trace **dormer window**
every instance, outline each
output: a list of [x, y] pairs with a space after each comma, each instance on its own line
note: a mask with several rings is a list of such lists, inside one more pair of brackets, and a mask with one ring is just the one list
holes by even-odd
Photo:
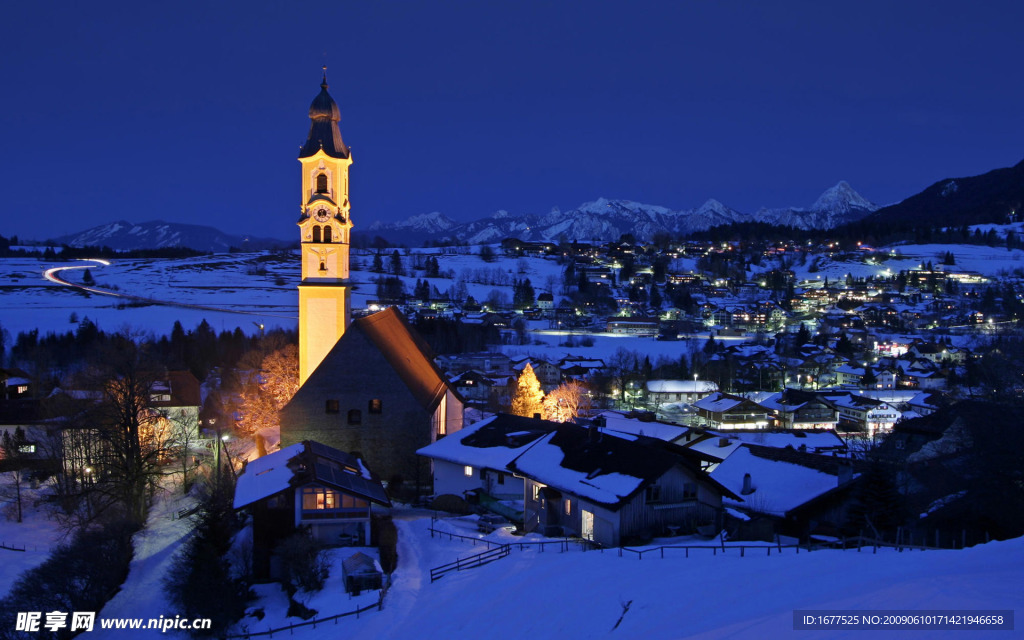
[[316, 180], [316, 193], [320, 194], [324, 194], [328, 193], [328, 179], [326, 173], [322, 173], [317, 175]]

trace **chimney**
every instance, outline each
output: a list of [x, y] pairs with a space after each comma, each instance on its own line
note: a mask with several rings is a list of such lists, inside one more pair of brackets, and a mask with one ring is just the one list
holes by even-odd
[[754, 492], [754, 488], [752, 486], [751, 473], [744, 473], [743, 484], [741, 492], [742, 495], [748, 495]]
[[730, 444], [730, 439], [727, 437], [720, 437], [718, 441], [718, 445], [716, 445], [720, 448], [728, 447]]

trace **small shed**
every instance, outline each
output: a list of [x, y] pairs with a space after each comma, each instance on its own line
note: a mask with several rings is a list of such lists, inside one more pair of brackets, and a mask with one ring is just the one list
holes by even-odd
[[343, 578], [347, 593], [359, 595], [362, 590], [382, 589], [382, 573], [373, 559], [362, 552], [358, 552], [343, 560], [342, 564]]

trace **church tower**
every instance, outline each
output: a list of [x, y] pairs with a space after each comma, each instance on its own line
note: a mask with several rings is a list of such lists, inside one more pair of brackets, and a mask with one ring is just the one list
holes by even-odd
[[299, 349], [300, 385], [304, 383], [342, 336], [351, 320], [349, 270], [349, 254], [351, 229], [348, 173], [352, 160], [351, 153], [342, 140], [339, 128], [340, 110], [329, 94], [325, 67], [320, 93], [315, 97], [309, 109], [311, 124], [308, 137], [299, 154], [302, 174], [302, 192], [300, 212], [301, 281], [299, 285]]

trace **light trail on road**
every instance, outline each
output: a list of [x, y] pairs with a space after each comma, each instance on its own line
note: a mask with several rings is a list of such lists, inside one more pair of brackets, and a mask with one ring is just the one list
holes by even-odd
[[[87, 269], [94, 265], [73, 265], [46, 269], [43, 273], [44, 278], [53, 283], [100, 295], [104, 295], [152, 304], [189, 309], [254, 316], [283, 318], [288, 319], [297, 319], [297, 317], [264, 312], [248, 311], [161, 300], [96, 288], [72, 282], [58, 276], [62, 271]], [[103, 266], [110, 266], [110, 262], [103, 259], [80, 259], [89, 262]]]

